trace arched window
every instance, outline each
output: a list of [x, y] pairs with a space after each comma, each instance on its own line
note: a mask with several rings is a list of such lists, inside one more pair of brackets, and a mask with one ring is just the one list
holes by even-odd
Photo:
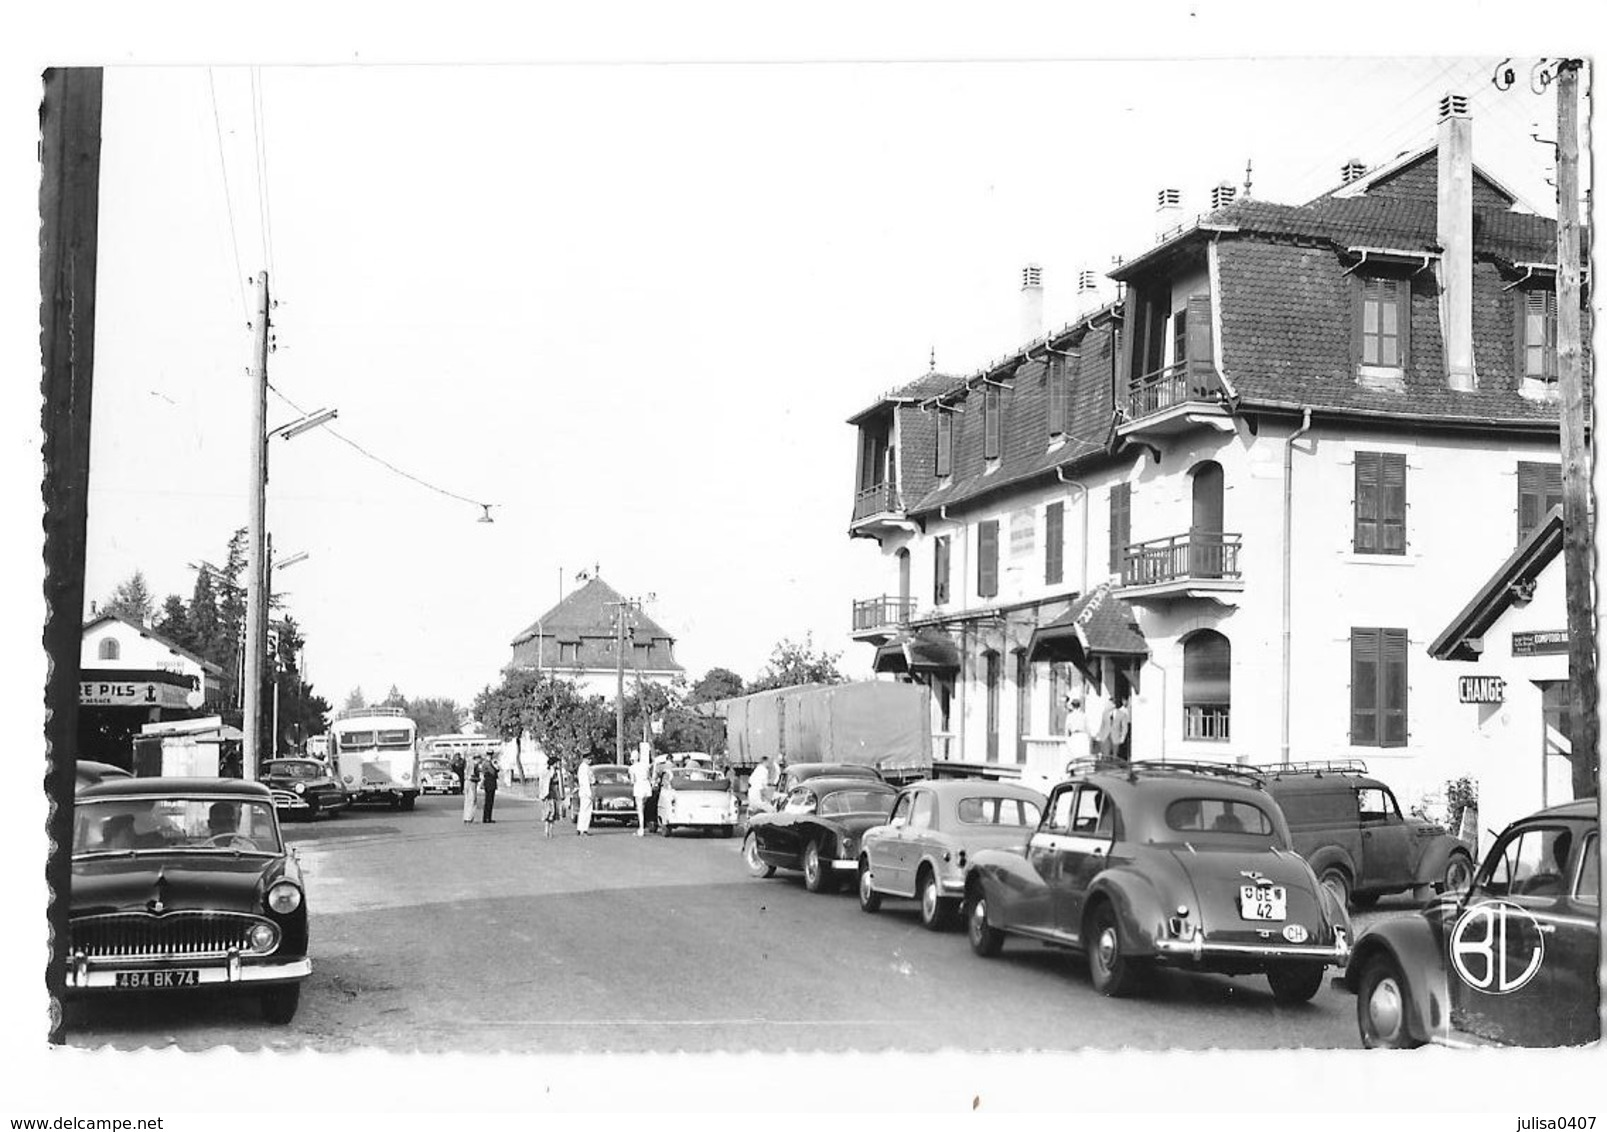
[[1223, 468], [1214, 461], [1204, 461], [1192, 469], [1192, 511], [1190, 537], [1189, 572], [1192, 577], [1219, 578], [1227, 574], [1227, 564], [1224, 559], [1223, 514]]
[[99, 642], [98, 657], [102, 660], [120, 660], [120, 642], [114, 638], [106, 637]]
[[1227, 741], [1230, 737], [1231, 677], [1231, 645], [1225, 636], [1213, 630], [1200, 630], [1183, 641], [1183, 681], [1184, 739], [1205, 741]]

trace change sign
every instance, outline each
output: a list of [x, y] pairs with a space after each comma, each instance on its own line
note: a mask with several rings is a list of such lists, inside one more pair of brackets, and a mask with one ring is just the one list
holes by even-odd
[[1505, 679], [1497, 676], [1463, 676], [1458, 679], [1459, 698], [1462, 703], [1485, 704], [1498, 704], [1504, 702]]

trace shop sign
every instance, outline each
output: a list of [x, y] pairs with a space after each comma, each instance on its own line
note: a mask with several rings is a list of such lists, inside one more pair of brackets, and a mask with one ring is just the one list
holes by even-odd
[[1498, 676], [1463, 676], [1458, 679], [1459, 698], [1462, 703], [1481, 704], [1498, 704], [1504, 702], [1505, 680]]
[[156, 681], [96, 681], [81, 681], [79, 700], [80, 706], [95, 706], [181, 708], [190, 707], [188, 689]]
[[1511, 637], [1511, 652], [1513, 656], [1529, 656], [1567, 653], [1569, 648], [1569, 636], [1566, 630], [1512, 632]]

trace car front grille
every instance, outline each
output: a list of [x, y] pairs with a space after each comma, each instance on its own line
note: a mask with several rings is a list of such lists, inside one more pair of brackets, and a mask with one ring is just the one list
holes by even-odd
[[251, 928], [258, 924], [274, 925], [267, 919], [240, 913], [182, 912], [158, 916], [144, 913], [124, 913], [74, 919], [70, 929], [70, 954], [82, 953], [89, 960], [222, 959], [231, 951], [255, 955], [248, 938]]

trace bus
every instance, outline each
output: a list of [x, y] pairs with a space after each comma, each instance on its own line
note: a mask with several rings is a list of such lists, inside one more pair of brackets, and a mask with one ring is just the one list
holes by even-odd
[[333, 744], [332, 761], [353, 803], [386, 803], [393, 809], [413, 810], [420, 791], [417, 726], [400, 708], [366, 707], [342, 711], [336, 718], [330, 730]]
[[469, 764], [477, 757], [487, 754], [501, 754], [501, 741], [482, 735], [455, 734], [428, 737], [423, 740], [423, 756], [450, 760], [461, 754]]

